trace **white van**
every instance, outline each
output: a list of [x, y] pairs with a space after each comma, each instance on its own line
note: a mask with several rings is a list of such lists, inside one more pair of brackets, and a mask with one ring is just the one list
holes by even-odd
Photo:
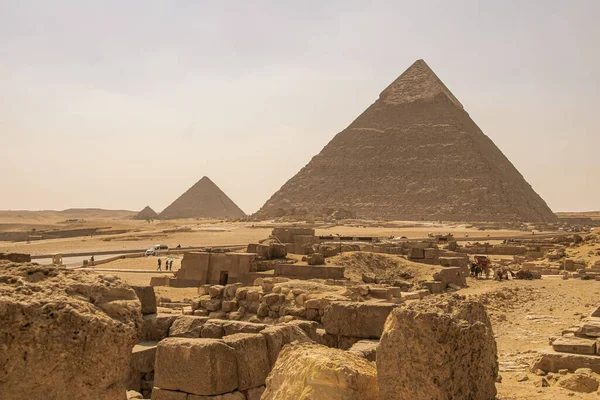
[[169, 249], [167, 245], [155, 245], [146, 250], [145, 255], [147, 256], [151, 256], [155, 255], [160, 251], [165, 251]]

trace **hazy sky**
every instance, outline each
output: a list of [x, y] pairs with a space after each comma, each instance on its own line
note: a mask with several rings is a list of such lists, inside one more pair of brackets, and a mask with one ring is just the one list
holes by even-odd
[[62, 209], [72, 207], [95, 207], [139, 210], [148, 204], [159, 212], [205, 174], [211, 178], [247, 213], [252, 213], [379, 96], [380, 92], [418, 58], [423, 58], [452, 91], [482, 130], [492, 139], [554, 211], [600, 210], [600, 143], [598, 114], [600, 110], [600, 0], [432, 1], [329, 1], [71, 0], [0, 0], [0, 209]]

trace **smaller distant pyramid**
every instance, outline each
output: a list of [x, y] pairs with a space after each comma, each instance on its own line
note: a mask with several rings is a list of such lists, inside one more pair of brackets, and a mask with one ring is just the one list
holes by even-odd
[[158, 214], [149, 206], [147, 206], [143, 209], [136, 215], [132, 218], [139, 220], [143, 220], [154, 219], [158, 217]]
[[164, 219], [197, 218], [227, 218], [244, 217], [246, 214], [214, 183], [205, 176], [200, 180], [160, 213], [159, 218]]

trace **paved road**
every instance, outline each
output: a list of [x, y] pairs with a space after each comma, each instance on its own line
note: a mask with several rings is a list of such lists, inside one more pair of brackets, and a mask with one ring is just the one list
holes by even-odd
[[[81, 267], [84, 260], [89, 260], [91, 256], [77, 256], [73, 257], [63, 257], [63, 264], [67, 267]], [[51, 258], [41, 258], [39, 259], [34, 259], [31, 261], [39, 264], [46, 265], [51, 264], [52, 260]], [[107, 255], [94, 256], [96, 262], [107, 258], [111, 258], [117, 256], [126, 255], [124, 254], [113, 254]]]

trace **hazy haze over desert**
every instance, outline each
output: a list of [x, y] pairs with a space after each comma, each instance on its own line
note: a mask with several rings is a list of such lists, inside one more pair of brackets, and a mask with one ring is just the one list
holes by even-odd
[[379, 93], [416, 59], [424, 58], [466, 108], [473, 120], [489, 136], [554, 211], [595, 211], [598, 207], [600, 165], [595, 151], [600, 144], [595, 115], [600, 103], [597, 76], [600, 59], [597, 49], [599, 3], [595, 1], [560, 1], [496, 2], [488, 1], [364, 3], [343, 1], [288, 3], [270, 1], [259, 4], [149, 1], [109, 2], [52, 1], [0, 1], [0, 129], [4, 150], [0, 171], [6, 196], [0, 196], [0, 209], [57, 209], [87, 207], [140, 210], [147, 204], [159, 212], [203, 175], [210, 176], [247, 214], [253, 212], [378, 97]]

